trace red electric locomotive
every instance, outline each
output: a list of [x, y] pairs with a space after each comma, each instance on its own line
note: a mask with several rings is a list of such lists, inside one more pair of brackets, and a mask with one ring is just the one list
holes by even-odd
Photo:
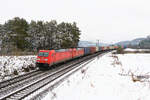
[[[59, 63], [63, 62], [79, 57], [86, 55], [93, 54], [97, 52], [104, 51], [112, 49], [106, 46], [102, 46], [104, 47], [97, 47], [99, 48], [94, 47], [78, 48], [68, 49], [52, 50], [40, 50], [38, 54], [36, 62], [36, 66], [40, 68], [41, 69], [48, 68], [53, 65]], [[115, 50], [117, 47], [118, 46], [114, 46]]]
[[64, 62], [74, 58], [76, 58], [84, 55], [84, 49], [82, 48], [76, 48], [72, 49], [68, 49], [52, 50], [40, 50], [38, 54], [36, 62], [36, 66], [40, 68], [41, 69], [48, 68], [48, 67], [58, 63]]
[[72, 58], [76, 58], [84, 55], [84, 49], [82, 48], [75, 48], [73, 49], [72, 50]]
[[70, 49], [61, 49], [59, 50], [40, 50], [38, 54], [36, 62], [36, 66], [40, 68], [46, 68], [50, 66], [64, 61], [68, 60], [72, 58], [72, 52], [71, 54], [72, 50]]

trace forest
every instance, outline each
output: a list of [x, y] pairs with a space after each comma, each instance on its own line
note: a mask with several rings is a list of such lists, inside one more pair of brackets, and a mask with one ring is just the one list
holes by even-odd
[[46, 21], [47, 22], [41, 21], [36, 21], [32, 20], [30, 23], [28, 22], [23, 18], [16, 17], [12, 19], [7, 21], [3, 24], [0, 24], [0, 54], [10, 54], [16, 52], [38, 52], [38, 50], [43, 49], [51, 50], [52, 49], [60, 49], [73, 48], [78, 46], [78, 44], [80, 37], [81, 32], [77, 26], [76, 22], [70, 23], [66, 22], [62, 22], [58, 24], [56, 20]]

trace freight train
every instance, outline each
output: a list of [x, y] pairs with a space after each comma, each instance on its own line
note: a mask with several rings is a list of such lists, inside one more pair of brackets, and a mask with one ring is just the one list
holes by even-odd
[[73, 59], [80, 57], [85, 56], [96, 53], [96, 52], [100, 52], [104, 51], [113, 50], [118, 48], [118, 46], [104, 46], [102, 47], [91, 47], [75, 48], [66, 49], [52, 50], [40, 50], [38, 54], [36, 62], [36, 66], [40, 68], [38, 69], [46, 69], [51, 67], [56, 64], [67, 61]]

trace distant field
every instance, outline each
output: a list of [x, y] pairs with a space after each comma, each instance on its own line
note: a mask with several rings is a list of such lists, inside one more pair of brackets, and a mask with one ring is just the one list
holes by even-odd
[[150, 49], [132, 49], [128, 48], [124, 50], [124, 53], [150, 53]]

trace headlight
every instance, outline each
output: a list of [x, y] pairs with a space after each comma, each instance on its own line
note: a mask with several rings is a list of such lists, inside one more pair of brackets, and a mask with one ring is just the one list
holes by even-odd
[[36, 62], [40, 63], [38, 62], [41, 62], [37, 60]]
[[45, 59], [45, 61], [48, 61], [48, 59]]
[[37, 60], [40, 60], [40, 58], [37, 58]]

